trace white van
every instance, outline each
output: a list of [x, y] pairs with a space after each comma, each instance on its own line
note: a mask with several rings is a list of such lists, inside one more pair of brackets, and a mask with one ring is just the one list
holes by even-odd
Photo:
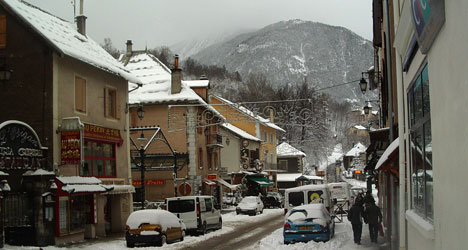
[[330, 196], [332, 200], [336, 199], [336, 205], [342, 208], [341, 212], [348, 211], [352, 205], [351, 194], [350, 188], [351, 188], [350, 184], [346, 182], [340, 182], [338, 183], [330, 183], [328, 184], [330, 192]]
[[220, 211], [220, 207], [212, 196], [184, 196], [180, 197], [165, 198], [165, 202], [166, 210], [174, 214], [183, 221], [186, 226], [186, 231], [205, 234], [208, 229], [222, 229], [222, 220]]
[[331, 199], [329, 189], [327, 184], [323, 184], [319, 185], [311, 184], [313, 185], [307, 185], [291, 188], [285, 189], [285, 193], [284, 198], [285, 199], [284, 206], [285, 213], [294, 207], [307, 204], [318, 203], [323, 203], [329, 212], [333, 215], [334, 208], [334, 204]]

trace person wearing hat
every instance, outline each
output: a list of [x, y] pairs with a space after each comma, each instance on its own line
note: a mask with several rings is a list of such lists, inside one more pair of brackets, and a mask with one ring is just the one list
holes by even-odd
[[371, 240], [371, 242], [377, 243], [377, 241], [379, 226], [382, 220], [382, 214], [380, 208], [374, 203], [376, 202], [371, 202], [366, 205], [366, 209], [364, 213], [364, 219], [367, 224], [368, 222], [369, 228], [369, 232]]

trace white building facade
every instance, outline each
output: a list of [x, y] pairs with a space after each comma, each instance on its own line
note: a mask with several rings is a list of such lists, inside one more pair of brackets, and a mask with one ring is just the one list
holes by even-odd
[[468, 161], [468, 135], [467, 131], [468, 113], [468, 81], [464, 74], [467, 69], [468, 50], [466, 46], [468, 39], [467, 13], [468, 1], [443, 1], [407, 0], [394, 2], [395, 41], [393, 45], [395, 52], [399, 115], [400, 161], [400, 195], [400, 249], [465, 249], [468, 244], [468, 219], [465, 215], [468, 204], [466, 197], [468, 169], [466, 165]]

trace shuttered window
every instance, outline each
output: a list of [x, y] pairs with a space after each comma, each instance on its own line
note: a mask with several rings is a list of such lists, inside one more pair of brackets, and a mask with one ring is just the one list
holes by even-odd
[[4, 15], [0, 15], [0, 48], [6, 48], [6, 34], [7, 36], [6, 29], [6, 21], [7, 23], [6, 16]]
[[118, 94], [116, 90], [114, 89], [109, 88], [105, 88], [104, 91], [104, 103], [105, 117], [117, 119], [120, 119], [120, 106], [118, 103]]
[[75, 110], [81, 112], [86, 112], [86, 80], [80, 77], [76, 76], [75, 79]]

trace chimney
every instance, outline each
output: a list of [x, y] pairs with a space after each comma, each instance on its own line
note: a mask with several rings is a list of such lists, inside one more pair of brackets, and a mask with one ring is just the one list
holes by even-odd
[[132, 52], [132, 45], [133, 45], [131, 40], [127, 40], [126, 45], [126, 56], [131, 56]]
[[174, 60], [174, 67], [175, 68], [171, 69], [171, 94], [176, 94], [181, 92], [182, 71], [183, 70], [178, 67], [179, 65], [179, 59], [178, 55], [175, 55]]
[[83, 0], [80, 0], [80, 10], [79, 15], [75, 17], [75, 18], [77, 25], [78, 32], [84, 36], [86, 36], [86, 21], [87, 17], [83, 15]]
[[80, 15], [75, 17], [75, 20], [76, 18], [78, 32], [84, 36], [86, 36], [86, 21], [87, 17], [83, 15]]

